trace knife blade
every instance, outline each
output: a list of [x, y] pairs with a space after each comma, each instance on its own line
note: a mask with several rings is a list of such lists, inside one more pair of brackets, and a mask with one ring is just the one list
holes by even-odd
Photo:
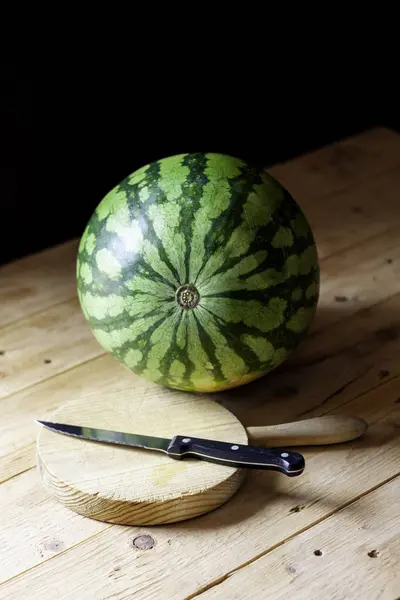
[[90, 441], [127, 446], [163, 452], [173, 459], [179, 460], [191, 457], [232, 467], [273, 470], [278, 471], [290, 477], [298, 476], [304, 471], [305, 465], [304, 457], [299, 453], [279, 448], [266, 448], [181, 435], [176, 435], [171, 438], [166, 438], [94, 428], [84, 427], [68, 424], [36, 420], [37, 423], [54, 432]]

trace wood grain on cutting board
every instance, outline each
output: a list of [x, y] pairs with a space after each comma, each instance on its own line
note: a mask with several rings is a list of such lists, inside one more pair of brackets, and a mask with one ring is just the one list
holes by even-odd
[[[131, 525], [152, 525], [189, 519], [214, 509], [229, 500], [245, 479], [245, 470], [194, 459], [175, 460], [162, 452], [131, 448], [83, 440], [42, 429], [38, 435], [37, 456], [41, 480], [53, 497], [68, 508], [83, 515], [103, 521]], [[239, 444], [248, 444], [246, 429], [231, 412], [205, 396], [167, 390], [155, 384], [145, 383], [135, 377], [130, 388], [112, 393], [99, 393], [94, 397], [77, 396], [53, 415], [52, 421], [74, 425], [171, 438], [177, 435], [216, 439]]]

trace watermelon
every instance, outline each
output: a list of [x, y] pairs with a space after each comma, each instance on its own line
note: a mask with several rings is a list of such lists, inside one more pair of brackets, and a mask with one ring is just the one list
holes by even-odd
[[283, 363], [306, 335], [315, 312], [319, 295], [319, 268], [316, 244], [309, 224], [302, 210], [286, 189], [268, 173], [241, 159], [219, 153], [189, 153], [166, 157], [138, 169], [113, 188], [99, 203], [90, 218], [81, 238], [77, 255], [77, 288], [81, 309], [98, 343], [131, 371], [151, 381], [171, 388], [196, 392], [220, 391], [242, 385], [261, 377]]

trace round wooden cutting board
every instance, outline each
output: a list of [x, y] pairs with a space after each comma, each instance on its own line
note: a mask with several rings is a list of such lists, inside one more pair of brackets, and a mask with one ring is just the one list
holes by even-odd
[[[50, 431], [42, 426], [37, 439], [37, 463], [42, 483], [54, 498], [73, 511], [101, 521], [130, 525], [150, 525], [170, 523], [189, 519], [214, 509], [229, 500], [244, 480], [246, 470], [193, 459], [175, 460], [160, 452], [118, 446], [83, 440]], [[78, 397], [51, 415], [46, 416], [46, 420], [69, 424], [165, 437], [180, 435], [217, 439], [240, 444], [248, 444], [247, 431], [233, 414], [206, 396], [180, 392], [141, 382], [139, 388]]]

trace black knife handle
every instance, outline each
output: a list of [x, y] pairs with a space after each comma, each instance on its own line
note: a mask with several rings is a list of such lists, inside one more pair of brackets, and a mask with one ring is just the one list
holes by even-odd
[[285, 474], [291, 477], [300, 475], [303, 471], [305, 466], [305, 460], [301, 454], [280, 448], [265, 448], [217, 441], [186, 436], [174, 436], [166, 451], [171, 458], [180, 459], [190, 456], [216, 463], [231, 466], [247, 468], [275, 470]]

